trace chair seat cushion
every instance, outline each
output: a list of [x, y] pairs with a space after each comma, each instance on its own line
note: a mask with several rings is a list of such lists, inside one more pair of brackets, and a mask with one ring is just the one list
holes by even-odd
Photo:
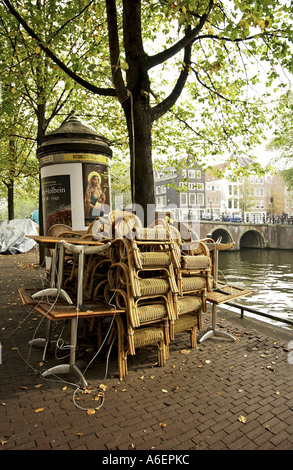
[[139, 295], [144, 296], [163, 294], [167, 294], [170, 290], [170, 286], [168, 280], [164, 279], [152, 278], [148, 279], [140, 279], [139, 281], [139, 285], [141, 294]]
[[157, 321], [167, 317], [167, 312], [166, 305], [164, 304], [148, 304], [150, 305], [141, 306], [137, 308], [138, 316], [141, 324], [142, 323], [153, 321]]
[[178, 313], [179, 316], [182, 315], [192, 312], [195, 312], [199, 310], [202, 306], [202, 299], [199, 297], [186, 295], [186, 296], [179, 298], [177, 303]]
[[182, 257], [182, 267], [186, 269], [206, 269], [210, 268], [211, 262], [211, 260], [209, 256], [203, 255], [197, 255], [191, 256], [187, 255]]
[[206, 283], [205, 278], [198, 276], [192, 276], [188, 277], [182, 277], [182, 288], [183, 292], [199, 290], [203, 289], [206, 287]]
[[133, 340], [134, 338], [134, 344], [135, 348], [138, 348], [151, 345], [154, 345], [160, 342], [164, 339], [164, 334], [162, 329], [161, 328], [153, 327], [143, 327], [134, 331]]
[[175, 321], [174, 328], [174, 330], [175, 334], [181, 332], [188, 330], [190, 328], [196, 327], [197, 325], [197, 319], [196, 315], [188, 314], [184, 314], [186, 315], [182, 315], [179, 319]]
[[171, 263], [171, 257], [170, 253], [164, 252], [140, 252], [139, 256], [141, 261], [142, 267], [160, 267], [169, 266]]

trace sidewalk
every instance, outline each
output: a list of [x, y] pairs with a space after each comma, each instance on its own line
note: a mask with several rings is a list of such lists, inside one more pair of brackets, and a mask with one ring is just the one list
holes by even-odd
[[[188, 334], [179, 334], [170, 346], [170, 356], [164, 369], [156, 366], [156, 353], [144, 350], [128, 358], [128, 375], [123, 381], [119, 381], [115, 345], [111, 350], [108, 363], [106, 357], [107, 349], [101, 351], [87, 369], [86, 376], [91, 393], [83, 393], [70, 383], [68, 376], [42, 378], [39, 374], [68, 353], [66, 349], [58, 349], [55, 358], [55, 347], [51, 346], [46, 364], [42, 363], [42, 350], [28, 345], [30, 339], [44, 336], [45, 324], [43, 317], [22, 305], [18, 293], [18, 287], [42, 286], [44, 272], [41, 268], [33, 269], [38, 260], [38, 254], [34, 251], [26, 254], [0, 255], [0, 340], [2, 347], [2, 363], [0, 367], [0, 450], [90, 450], [113, 451], [130, 450], [188, 452], [198, 450], [293, 450], [293, 364], [289, 364], [288, 345], [293, 335], [288, 329], [278, 329], [259, 322], [240, 318], [235, 314], [220, 311], [217, 325], [237, 337], [235, 342], [221, 338], [208, 339], [191, 351]], [[95, 353], [89, 344], [81, 340], [79, 353], [87, 366]], [[54, 325], [53, 337], [63, 339], [68, 333], [68, 325]], [[207, 313], [203, 317], [204, 330], [211, 325], [211, 314]], [[98, 406], [99, 410], [89, 411]]]

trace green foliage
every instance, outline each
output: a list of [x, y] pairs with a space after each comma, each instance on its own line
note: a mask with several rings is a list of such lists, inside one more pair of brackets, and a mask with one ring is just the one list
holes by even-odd
[[293, 168], [290, 168], [282, 171], [282, 176], [286, 186], [289, 191], [293, 191]]
[[[164, 104], [176, 89], [182, 69], [188, 65], [189, 75], [184, 90], [154, 123], [152, 131], [153, 158], [155, 163], [179, 167], [188, 158], [204, 171], [225, 160], [235, 177], [266, 171], [255, 160], [245, 169], [238, 164], [243, 155], [253, 155], [254, 148], [261, 143], [282, 108], [280, 98], [289, 88], [279, 77], [283, 70], [293, 72], [292, 50], [292, 4], [273, 0], [232, 1], [223, 3], [217, 0], [146, 0], [141, 2], [142, 8], [141, 38], [136, 36], [132, 38], [135, 44], [143, 43], [141, 64], [157, 55], [162, 58], [147, 70], [151, 90], [145, 91], [151, 109]], [[0, 65], [3, 101], [2, 110], [8, 116], [14, 116], [19, 109], [19, 99], [33, 123], [32, 131], [35, 135], [40, 131], [36, 116], [40, 105], [45, 105], [45, 116], [42, 131], [55, 129], [72, 109], [91, 126], [110, 139], [117, 159], [113, 167], [113, 191], [124, 191], [129, 184], [128, 167], [120, 164], [129, 154], [130, 134], [121, 105], [117, 99], [103, 94], [97, 99], [91, 86], [113, 89], [113, 79], [109, 48], [109, 33], [105, 2], [44, 0], [36, 5], [33, 1], [17, 0], [12, 4], [39, 37], [39, 41], [24, 30], [2, 4], [0, 8], [0, 33], [3, 40]], [[123, 6], [120, 0], [116, 2], [118, 21], [119, 56], [116, 66], [127, 86], [138, 64], [126, 62], [125, 33], [123, 29]], [[199, 32], [192, 39], [192, 51], [190, 63], [184, 64], [182, 40], [197, 27]], [[47, 48], [54, 53], [64, 67], [46, 55], [43, 48]], [[89, 86], [82, 86], [79, 78], [83, 79]], [[280, 133], [278, 146], [285, 136]], [[209, 11], [207, 18], [203, 16]]]

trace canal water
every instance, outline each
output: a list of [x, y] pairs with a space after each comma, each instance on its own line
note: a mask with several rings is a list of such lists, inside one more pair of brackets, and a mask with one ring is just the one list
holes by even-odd
[[[251, 249], [242, 249], [238, 251], [225, 251], [219, 252], [219, 266], [218, 279], [225, 282], [250, 289], [253, 293], [245, 297], [237, 299], [233, 302], [277, 317], [281, 319], [287, 319], [293, 322], [293, 251], [281, 250]], [[261, 320], [276, 324], [285, 328], [293, 328], [284, 323], [245, 312], [245, 316], [252, 316]]]

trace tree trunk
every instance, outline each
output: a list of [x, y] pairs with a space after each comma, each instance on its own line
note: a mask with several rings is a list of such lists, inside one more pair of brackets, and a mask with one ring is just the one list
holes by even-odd
[[[45, 134], [45, 129], [46, 125], [45, 116], [46, 104], [38, 104], [37, 111], [38, 128], [37, 133], [37, 147], [39, 147]], [[43, 217], [43, 205], [42, 200], [41, 181], [40, 170], [39, 172], [39, 234], [44, 236]], [[45, 248], [40, 243], [39, 248], [39, 264], [42, 265], [45, 260]]]
[[14, 219], [14, 182], [15, 181], [11, 180], [10, 181], [7, 185], [6, 183], [7, 188], [7, 192], [8, 210], [8, 219], [9, 221]]
[[[128, 129], [130, 145], [131, 165], [130, 172], [132, 192], [132, 202], [135, 206], [139, 216], [144, 224], [149, 223], [153, 218], [152, 212], [154, 211], [155, 198], [154, 189], [154, 181], [152, 157], [152, 122], [150, 118], [150, 112], [141, 100], [134, 101], [131, 97], [130, 110], [125, 111]], [[140, 216], [143, 211], [143, 217]]]
[[131, 166], [131, 174], [132, 202], [143, 209], [143, 221], [145, 225], [150, 218], [150, 210], [155, 206], [154, 181], [152, 155], [152, 121], [150, 103], [150, 83], [148, 73], [147, 56], [143, 48], [141, 32], [141, 6], [139, 1], [123, 0], [123, 34], [124, 45], [128, 67], [126, 71], [126, 87], [128, 96], [128, 100], [122, 103], [124, 110], [127, 122], [130, 146]]

